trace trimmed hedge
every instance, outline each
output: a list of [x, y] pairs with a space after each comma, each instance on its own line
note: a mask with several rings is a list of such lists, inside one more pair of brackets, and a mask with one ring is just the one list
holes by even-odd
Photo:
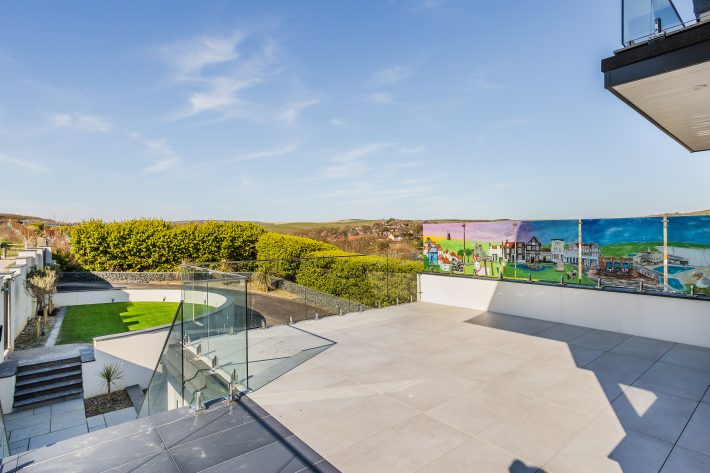
[[298, 269], [300, 262], [296, 259], [305, 257], [309, 254], [318, 251], [338, 251], [337, 247], [329, 244], [308, 238], [301, 237], [269, 232], [262, 235], [256, 245], [257, 259], [262, 261], [267, 260], [277, 260], [272, 262], [258, 264], [262, 268], [268, 265], [268, 270], [274, 274], [289, 279], [293, 280]]
[[140, 219], [120, 222], [105, 222], [98, 220], [87, 221], [72, 227], [70, 231], [72, 253], [83, 268], [90, 271], [149, 271], [153, 272], [176, 271], [181, 262], [200, 262], [256, 259], [256, 242], [265, 232], [264, 228], [253, 223], [229, 222], [212, 222], [181, 224], [175, 224], [161, 220]]
[[395, 304], [397, 301], [406, 302], [410, 301], [410, 296], [416, 298], [417, 282], [416, 273], [422, 270], [422, 263], [418, 261], [408, 261], [380, 256], [356, 256], [350, 253], [333, 250], [314, 252], [307, 255], [309, 259], [303, 260], [297, 270], [295, 279], [298, 284], [372, 307]]

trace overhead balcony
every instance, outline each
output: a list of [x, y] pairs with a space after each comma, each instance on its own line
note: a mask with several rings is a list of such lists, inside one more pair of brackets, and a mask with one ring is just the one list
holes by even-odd
[[611, 92], [691, 152], [710, 150], [710, 0], [694, 0], [693, 5], [694, 18], [683, 20], [672, 0], [622, 0], [622, 49], [615, 51], [614, 55], [602, 61], [601, 67], [605, 80], [605, 88]]

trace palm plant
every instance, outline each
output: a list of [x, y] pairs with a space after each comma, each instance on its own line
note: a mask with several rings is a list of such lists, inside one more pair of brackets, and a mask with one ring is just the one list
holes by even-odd
[[111, 393], [111, 386], [116, 383], [116, 381], [123, 378], [124, 374], [120, 367], [118, 363], [114, 364], [105, 365], [97, 374], [101, 380], [101, 383], [106, 385], [107, 389], [107, 394], [110, 395]]

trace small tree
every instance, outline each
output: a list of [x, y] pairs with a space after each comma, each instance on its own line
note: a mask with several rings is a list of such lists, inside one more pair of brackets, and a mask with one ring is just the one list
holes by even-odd
[[47, 321], [47, 315], [52, 305], [52, 296], [56, 292], [58, 277], [56, 269], [52, 267], [48, 266], [40, 269], [34, 268], [28, 274], [26, 280], [26, 290], [32, 297], [36, 299], [36, 315], [44, 310], [45, 320], [45, 324]]
[[258, 270], [253, 276], [253, 280], [256, 285], [264, 291], [267, 292], [274, 288], [274, 283], [278, 277], [274, 268], [271, 262], [264, 262], [259, 264]]
[[122, 379], [124, 375], [123, 371], [121, 370], [120, 365], [118, 363], [114, 364], [105, 365], [97, 374], [101, 380], [102, 384], [106, 385], [107, 389], [107, 394], [110, 395], [111, 393], [111, 386], [115, 384], [117, 380]]

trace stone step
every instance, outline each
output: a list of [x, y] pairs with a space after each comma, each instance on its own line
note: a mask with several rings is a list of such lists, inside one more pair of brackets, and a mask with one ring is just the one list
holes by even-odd
[[35, 362], [29, 361], [19, 362], [17, 370], [18, 374], [27, 371], [31, 371], [44, 368], [56, 367], [81, 362], [81, 359], [79, 355], [71, 355], [73, 356], [44, 360]]
[[13, 406], [13, 410], [17, 410], [19, 411], [39, 407], [46, 405], [69, 400], [81, 398], [83, 397], [83, 389], [80, 387], [67, 389], [62, 391], [49, 394], [36, 398], [31, 398], [15, 402]]
[[51, 383], [31, 386], [20, 389], [16, 389], [14, 398], [15, 402], [26, 399], [42, 397], [56, 392], [60, 392], [69, 388], [82, 388], [82, 380], [79, 376], [78, 380], [77, 378], [63, 381], [58, 381]]
[[30, 386], [39, 383], [43, 383], [64, 380], [68, 380], [77, 377], [81, 380], [82, 372], [81, 368], [75, 368], [70, 371], [53, 372], [50, 374], [44, 376], [32, 377], [22, 377], [15, 382], [16, 389], [23, 387]]
[[18, 366], [17, 379], [26, 379], [34, 377], [39, 377], [62, 372], [72, 371], [77, 368], [81, 369], [81, 361], [79, 360], [63, 364], [39, 367], [35, 368], [34, 365], [25, 366], [21, 372]]

